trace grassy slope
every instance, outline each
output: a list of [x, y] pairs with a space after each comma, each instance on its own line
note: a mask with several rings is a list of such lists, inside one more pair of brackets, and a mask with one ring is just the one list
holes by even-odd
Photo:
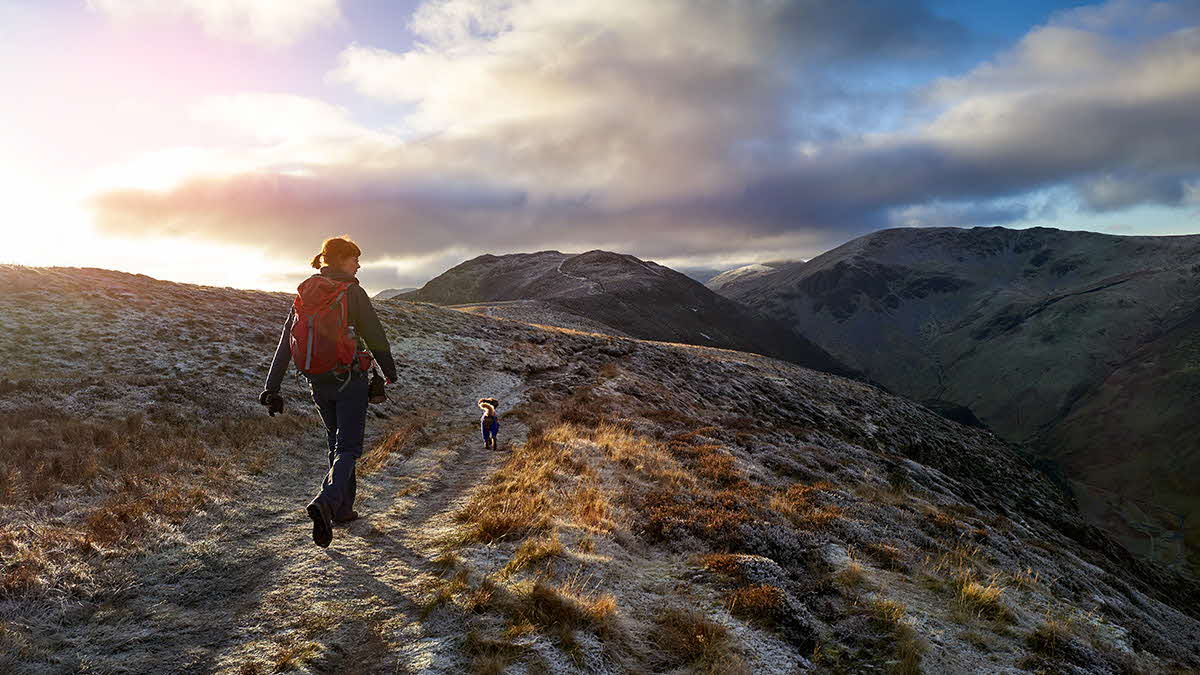
[[[0, 501], [0, 666], [36, 673], [75, 669], [316, 670], [550, 671], [655, 669], [860, 671], [873, 666], [898, 670], [992, 670], [1018, 665], [1070, 672], [1157, 670], [1200, 665], [1196, 648], [1195, 589], [1158, 567], [1137, 563], [1071, 512], [1055, 490], [988, 434], [960, 427], [865, 385], [748, 354], [548, 329], [404, 302], [377, 303], [402, 364], [403, 382], [370, 430], [359, 499], [367, 518], [340, 533], [327, 552], [310, 545], [300, 508], [320, 479], [323, 435], [297, 384], [288, 382], [289, 415], [272, 421], [254, 403], [287, 296], [172, 284], [101, 271], [0, 269], [9, 294], [0, 309], [5, 371], [0, 373], [0, 435], [22, 455], [5, 466]], [[473, 397], [500, 395], [508, 454], [486, 455], [477, 446]], [[33, 368], [12, 366], [16, 354], [34, 354]], [[224, 356], [216, 368], [197, 367], [214, 352]], [[120, 359], [93, 357], [99, 345]]]

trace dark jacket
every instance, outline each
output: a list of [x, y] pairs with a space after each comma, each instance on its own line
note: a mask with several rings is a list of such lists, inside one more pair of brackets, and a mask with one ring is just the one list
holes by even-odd
[[[391, 381], [397, 380], [395, 363], [383, 328], [374, 310], [369, 297], [359, 284], [354, 276], [337, 273], [329, 267], [322, 267], [319, 274], [335, 280], [353, 282], [349, 287], [347, 293], [348, 299], [347, 306], [350, 323], [371, 352], [386, 378]], [[278, 392], [291, 359], [290, 342], [289, 338], [295, 317], [294, 308], [288, 313], [267, 378], [265, 387], [266, 391]]]

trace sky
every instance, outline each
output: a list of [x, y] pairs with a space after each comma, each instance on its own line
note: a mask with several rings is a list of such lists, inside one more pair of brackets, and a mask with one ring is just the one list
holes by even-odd
[[419, 285], [455, 264], [484, 253], [616, 250], [683, 270], [812, 257], [856, 237], [888, 227], [1044, 226], [1127, 235], [1200, 233], [1200, 0], [1095, 2], [914, 0], [288, 0], [0, 0], [0, 210], [0, 263], [106, 267], [182, 282], [272, 290], [294, 289], [324, 238], [348, 233], [363, 249], [359, 277], [367, 291]]

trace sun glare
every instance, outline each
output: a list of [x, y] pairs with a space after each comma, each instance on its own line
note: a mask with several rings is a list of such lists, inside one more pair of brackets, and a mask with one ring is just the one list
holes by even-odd
[[247, 247], [212, 243], [183, 238], [148, 238], [108, 237], [96, 232], [86, 211], [78, 205], [57, 203], [34, 192], [9, 202], [9, 219], [4, 226], [5, 246], [0, 247], [0, 263], [36, 266], [97, 267], [147, 275], [158, 279], [188, 283], [268, 290], [290, 290], [293, 284], [281, 278], [297, 266], [271, 260], [261, 251]]

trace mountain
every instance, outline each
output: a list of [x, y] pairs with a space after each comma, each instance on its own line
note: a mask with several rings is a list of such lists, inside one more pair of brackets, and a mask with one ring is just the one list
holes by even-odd
[[[358, 521], [338, 530], [329, 549], [314, 548], [303, 508], [326, 471], [325, 433], [303, 384], [284, 379], [285, 414], [269, 418], [256, 401], [291, 295], [171, 283], [102, 269], [0, 267], [0, 435], [6, 455], [0, 470], [0, 671], [7, 672], [662, 672], [1186, 672], [1200, 667], [1200, 586], [1159, 563], [1136, 559], [1077, 513], [1063, 494], [1006, 442], [983, 430], [961, 426], [872, 386], [755, 354], [586, 333], [401, 301], [375, 303], [401, 368], [401, 378], [368, 422], [364, 455], [358, 464]], [[477, 397], [500, 398], [502, 452], [484, 452], [476, 432]]]
[[405, 288], [395, 289], [386, 289], [378, 292], [371, 298], [378, 300], [385, 300], [398, 295], [416, 290], [414, 287], [406, 287]]
[[1200, 564], [1200, 423], [1189, 407], [1199, 389], [1200, 236], [1134, 237], [1038, 228], [931, 228], [885, 230], [859, 238], [802, 264], [785, 265], [768, 274], [722, 288], [730, 297], [792, 324], [840, 360], [896, 392], [920, 401], [963, 408], [1006, 439], [1028, 444], [1066, 475], [1092, 519], [1108, 528], [1132, 549], [1182, 563], [1180, 543], [1185, 540], [1194, 565]]
[[455, 306], [491, 303], [489, 314], [497, 317], [516, 306], [497, 304], [517, 300], [541, 302], [546, 317], [573, 316], [597, 328], [610, 327], [602, 331], [641, 338], [749, 351], [773, 356], [829, 372], [845, 374], [854, 373], [781, 322], [765, 318], [715, 293], [694, 280], [672, 269], [628, 255], [595, 250], [580, 254], [567, 254], [554, 251], [497, 256], [485, 254], [457, 265], [426, 283], [421, 289], [398, 295], [395, 299]]
[[723, 292], [730, 285], [737, 284], [750, 279], [755, 279], [775, 273], [780, 269], [790, 264], [804, 264], [801, 262], [793, 263], [789, 261], [776, 261], [778, 262], [755, 263], [742, 266], [715, 275], [705, 282], [706, 287], [716, 292], [731, 295]]

